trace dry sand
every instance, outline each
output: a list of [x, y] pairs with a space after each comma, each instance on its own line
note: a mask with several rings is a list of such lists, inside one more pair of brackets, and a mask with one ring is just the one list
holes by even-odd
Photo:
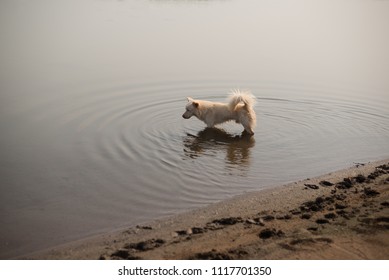
[[200, 209], [144, 225], [64, 245], [24, 257], [24, 259], [389, 259], [389, 160], [379, 162], [357, 165], [349, 169], [267, 190], [247, 194]]

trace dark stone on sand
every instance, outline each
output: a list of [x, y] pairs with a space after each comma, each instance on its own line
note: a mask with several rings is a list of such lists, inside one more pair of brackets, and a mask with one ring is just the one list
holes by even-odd
[[341, 201], [346, 199], [346, 195], [342, 194], [336, 194], [332, 196], [335, 198], [333, 199], [340, 200], [341, 200]]
[[232, 260], [232, 259], [230, 255], [214, 251], [210, 251], [208, 252], [198, 253], [196, 254], [192, 257], [189, 259], [206, 260]]
[[338, 216], [334, 213], [328, 213], [323, 216], [327, 219], [333, 219], [337, 217]]
[[127, 250], [118, 250], [111, 255], [113, 257], [118, 257], [122, 259], [127, 259], [127, 258], [129, 255], [129, 251]]
[[328, 181], [324, 180], [319, 183], [319, 184], [323, 186], [333, 186], [334, 184]]
[[364, 188], [364, 195], [368, 197], [374, 197], [380, 194], [381, 193], [377, 191], [370, 188]]
[[205, 229], [204, 228], [194, 227], [190, 230], [192, 230], [192, 234], [200, 234], [205, 232]]
[[377, 169], [381, 169], [387, 171], [389, 171], [389, 162], [388, 164], [384, 164], [376, 167]]
[[389, 207], [389, 202], [387, 201], [383, 202], [380, 204], [385, 207]]
[[284, 214], [286, 215], [277, 215], [275, 218], [279, 220], [288, 220], [292, 218], [292, 216], [288, 214]]
[[387, 174], [389, 170], [389, 164], [385, 164], [383, 165], [377, 166], [375, 171], [370, 174], [369, 174], [367, 178], [373, 180], [380, 176], [384, 174]]
[[327, 203], [334, 203], [335, 201], [334, 197], [332, 196], [329, 196], [325, 197], [326, 204]]
[[301, 214], [301, 211], [297, 209], [294, 209], [290, 211], [292, 213], [290, 214], [297, 215]]
[[149, 250], [153, 248], [149, 242], [141, 242], [134, 244], [133, 247], [129, 247], [140, 251], [144, 251]]
[[165, 241], [161, 239], [153, 239], [149, 240], [136, 243], [132, 243], [125, 246], [126, 249], [133, 249], [139, 251], [144, 251], [151, 250], [160, 246], [165, 243]]
[[347, 206], [343, 204], [336, 203], [335, 206], [336, 209], [343, 209], [347, 208]]
[[376, 222], [380, 222], [389, 223], [389, 217], [387, 216], [383, 216], [385, 217], [380, 217], [376, 218]]
[[342, 209], [341, 210], [337, 210], [336, 213], [337, 214], [343, 217], [348, 218], [349, 217], [348, 214], [350, 214], [346, 211]]
[[355, 217], [355, 215], [346, 211], [342, 209], [342, 210], [335, 211], [337, 212], [335, 213], [342, 217], [346, 219], [346, 220], [350, 220], [350, 218]]
[[324, 206], [325, 206], [326, 202], [325, 198], [321, 197], [318, 197], [314, 200], [316, 201], [308, 201], [304, 203], [300, 206], [300, 209], [303, 211], [313, 211], [315, 212], [323, 210]]
[[211, 223], [214, 223], [222, 225], [233, 225], [237, 223], [242, 223], [243, 221], [244, 220], [240, 217], [231, 217], [227, 218], [224, 218], [215, 220]]
[[319, 186], [318, 186], [314, 184], [303, 184], [307, 187], [313, 189], [319, 189]]
[[138, 226], [140, 225], [136, 226], [137, 229], [152, 230], [152, 227], [150, 226]]
[[364, 183], [367, 179], [364, 175], [360, 174], [358, 175], [354, 178], [357, 183]]
[[368, 178], [373, 180], [382, 175], [387, 173], [387, 169], [381, 168], [382, 167], [377, 167], [375, 171], [368, 175]]
[[270, 221], [275, 219], [276, 218], [272, 215], [265, 215], [267, 216], [263, 216], [262, 219], [265, 221]]
[[186, 234], [188, 233], [187, 230], [178, 230], [180, 231], [175, 231], [175, 233], [176, 233], [180, 236], [188, 235]]
[[224, 228], [224, 226], [220, 224], [212, 223], [207, 223], [205, 228], [203, 229], [208, 230], [214, 231], [216, 230], [220, 230]]
[[315, 231], [315, 232], [319, 229], [316, 227], [310, 227], [306, 229], [310, 231]]
[[111, 257], [123, 259], [128, 260], [136, 260], [140, 259], [140, 258], [133, 255], [128, 252], [130, 251], [121, 249], [119, 250], [118, 250], [111, 255]]
[[309, 219], [313, 216], [312, 215], [308, 213], [304, 213], [301, 217], [301, 219]]
[[321, 224], [331, 223], [328, 221], [330, 220], [324, 219], [320, 218], [322, 219], [318, 219], [317, 218], [316, 223]]
[[283, 234], [285, 233], [280, 230], [277, 231], [277, 230], [273, 228], [273, 229], [266, 228], [259, 233], [259, 237], [262, 239], [268, 239], [272, 237], [277, 236], [279, 237], [285, 235]]
[[350, 178], [344, 178], [343, 181], [337, 183], [336, 186], [339, 189], [348, 189], [352, 187], [353, 185], [353, 184]]
[[375, 179], [378, 177], [378, 174], [374, 172], [375, 173], [372, 173], [368, 175], [368, 179], [374, 180]]
[[319, 206], [315, 204], [310, 204], [302, 206], [301, 210], [309, 211], [313, 211], [316, 212], [320, 210], [321, 210], [320, 206]]
[[265, 229], [260, 232], [259, 237], [262, 239], [266, 239], [270, 238], [275, 235], [276, 235], [276, 233], [275, 229]]
[[240, 249], [232, 249], [228, 251], [228, 253], [238, 257], [243, 257], [249, 254], [247, 251]]

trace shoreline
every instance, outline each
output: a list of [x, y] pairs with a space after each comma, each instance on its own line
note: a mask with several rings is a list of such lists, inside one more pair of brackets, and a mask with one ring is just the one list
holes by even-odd
[[382, 250], [389, 247], [389, 159], [375, 162], [357, 165], [350, 168], [268, 189], [248, 193], [198, 209], [134, 227], [68, 243], [38, 252], [18, 257], [15, 259], [71, 259], [75, 260], [112, 259], [389, 259], [389, 250]]

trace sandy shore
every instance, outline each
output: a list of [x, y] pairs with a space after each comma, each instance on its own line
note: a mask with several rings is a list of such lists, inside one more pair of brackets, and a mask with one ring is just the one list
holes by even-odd
[[349, 169], [267, 190], [247, 194], [197, 210], [170, 218], [89, 239], [82, 240], [23, 257], [26, 259], [389, 259], [389, 160], [379, 162], [357, 165]]

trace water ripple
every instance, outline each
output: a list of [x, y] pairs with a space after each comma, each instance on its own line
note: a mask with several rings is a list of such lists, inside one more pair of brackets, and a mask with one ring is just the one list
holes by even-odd
[[[352, 99], [343, 100], [325, 89], [315, 89], [332, 97], [326, 98], [314, 96], [308, 97], [312, 89], [301, 87], [273, 86], [249, 83], [258, 98], [257, 110], [259, 119], [256, 138], [260, 144], [248, 143], [239, 138], [242, 129], [239, 125], [228, 123], [220, 126], [218, 133], [203, 130], [205, 126], [198, 120], [185, 121], [181, 119], [186, 96], [221, 101], [225, 99], [226, 91], [229, 87], [227, 82], [205, 83], [182, 82], [121, 87], [88, 93], [78, 98], [77, 106], [63, 116], [63, 126], [77, 124], [77, 130], [88, 138], [89, 152], [94, 149], [94, 157], [106, 157], [114, 159], [113, 164], [119, 169], [129, 164], [145, 164], [154, 178], [139, 179], [139, 183], [153, 189], [162, 175], [181, 179], [176, 183], [184, 188], [195, 182], [194, 176], [185, 174], [193, 172], [194, 167], [204, 180], [204, 185], [222, 185], [229, 181], [227, 169], [236, 168], [244, 172], [246, 176], [260, 181], [263, 174], [257, 166], [253, 166], [249, 158], [258, 158], [267, 148], [268, 163], [288, 154], [300, 154], [304, 158], [306, 153], [311, 153], [313, 158], [321, 155], [314, 149], [322, 145], [331, 145], [340, 135], [345, 139], [364, 137], [387, 137], [388, 129], [388, 115], [387, 108], [381, 104], [362, 102]], [[144, 177], [139, 174], [130, 174], [136, 177]], [[334, 151], [342, 148], [334, 146]]]
[[[53, 218], [54, 225], [60, 216], [68, 219], [59, 231], [78, 232], [82, 235], [115, 227], [131, 225], [215, 202], [239, 194], [319, 174], [348, 166], [353, 162], [361, 162], [389, 156], [389, 102], [372, 94], [319, 87], [290, 85], [252, 81], [237, 83], [233, 81], [192, 81], [168, 82], [95, 87], [87, 90], [76, 89], [65, 94], [45, 98], [34, 104], [28, 104], [11, 115], [3, 114], [5, 121], [13, 124], [12, 136], [4, 135], [12, 154], [12, 166], [8, 169], [18, 175], [8, 177], [4, 185], [10, 185], [15, 194], [9, 195], [4, 209], [48, 209], [41, 225], [48, 224], [47, 219]], [[258, 126], [253, 137], [241, 135], [243, 128], [234, 122], [226, 123], [210, 130], [195, 117], [185, 121], [181, 116], [184, 111], [187, 96], [215, 101], [224, 101], [230, 89], [235, 88], [241, 83], [243, 89], [250, 89], [257, 97], [256, 111], [258, 116]], [[24, 214], [40, 218], [43, 212], [29, 211]]]
[[56, 121], [58, 131], [66, 131], [70, 136], [73, 156], [83, 160], [78, 170], [85, 170], [86, 178], [79, 178], [87, 187], [82, 190], [94, 212], [101, 213], [101, 207], [107, 209], [102, 218], [118, 215], [124, 211], [130, 213], [128, 222], [148, 217], [167, 214], [214, 202], [236, 194], [320, 173], [332, 170], [336, 158], [339, 165], [368, 158], [388, 155], [389, 127], [388, 104], [348, 92], [342, 95], [341, 91], [292, 85], [264, 84], [251, 81], [243, 83], [245, 88], [250, 88], [257, 97], [256, 111], [259, 123], [254, 138], [241, 135], [242, 127], [232, 122], [210, 129], [197, 119], [184, 120], [181, 116], [188, 96], [215, 101], [225, 101], [229, 89], [237, 87], [228, 81], [203, 82], [185, 81], [147, 84], [127, 85], [76, 93], [74, 97], [52, 101], [62, 106], [60, 110], [45, 110], [48, 115], [39, 117], [41, 122]]

